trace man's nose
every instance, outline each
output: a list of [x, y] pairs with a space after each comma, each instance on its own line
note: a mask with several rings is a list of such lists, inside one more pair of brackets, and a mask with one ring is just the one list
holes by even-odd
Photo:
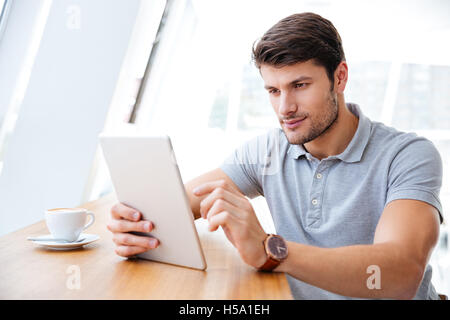
[[293, 114], [297, 112], [297, 103], [295, 99], [294, 95], [293, 95], [289, 93], [281, 93], [280, 100], [279, 110], [279, 114], [283, 116], [284, 117], [288, 117]]

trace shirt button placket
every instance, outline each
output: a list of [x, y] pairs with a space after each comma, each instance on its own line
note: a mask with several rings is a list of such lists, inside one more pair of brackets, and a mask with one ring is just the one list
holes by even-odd
[[322, 194], [324, 190], [324, 178], [323, 180], [325, 170], [328, 168], [328, 164], [325, 162], [321, 162], [317, 167], [314, 176], [312, 189], [311, 196], [311, 208], [310, 212], [311, 212], [309, 221], [308, 226], [319, 227], [321, 223], [321, 213], [322, 205], [320, 199], [322, 198]]

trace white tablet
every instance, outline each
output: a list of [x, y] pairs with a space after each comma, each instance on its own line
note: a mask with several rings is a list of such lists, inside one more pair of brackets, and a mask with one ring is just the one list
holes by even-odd
[[176, 161], [169, 136], [151, 136], [147, 135], [131, 136], [116, 136], [101, 134], [99, 137], [104, 156], [108, 166], [111, 178], [118, 201], [136, 209], [142, 213], [143, 219], [152, 221], [155, 228], [149, 233], [132, 232], [139, 235], [151, 235], [158, 239], [161, 245], [137, 256], [141, 258], [203, 270], [206, 269], [206, 263], [195, 225], [194, 219]]

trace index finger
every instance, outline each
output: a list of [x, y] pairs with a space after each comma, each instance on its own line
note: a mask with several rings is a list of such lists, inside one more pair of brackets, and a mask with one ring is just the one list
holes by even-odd
[[199, 196], [200, 196], [211, 193], [213, 191], [217, 188], [220, 187], [224, 189], [233, 193], [237, 191], [231, 187], [227, 184], [225, 180], [216, 180], [214, 181], [210, 181], [202, 184], [193, 189], [193, 191], [194, 195]]
[[141, 217], [141, 215], [139, 211], [131, 207], [119, 202], [114, 205], [111, 209], [111, 214], [114, 219], [124, 219], [132, 221], [139, 221]]

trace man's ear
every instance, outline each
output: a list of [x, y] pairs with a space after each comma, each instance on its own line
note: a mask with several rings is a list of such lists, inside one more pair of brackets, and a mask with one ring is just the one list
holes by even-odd
[[348, 79], [348, 66], [345, 61], [342, 61], [338, 66], [336, 69], [334, 76], [336, 92], [339, 93], [343, 93]]

